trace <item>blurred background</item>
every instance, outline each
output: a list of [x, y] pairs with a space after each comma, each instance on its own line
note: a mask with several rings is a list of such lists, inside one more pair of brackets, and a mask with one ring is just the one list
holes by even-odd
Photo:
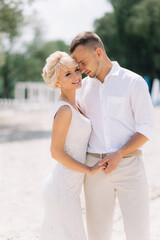
[[[0, 240], [13, 240], [17, 239], [30, 240], [38, 239], [43, 213], [43, 200], [42, 194], [44, 181], [55, 165], [50, 156], [50, 141], [52, 122], [52, 113], [53, 105], [59, 94], [44, 84], [41, 74], [45, 61], [49, 54], [57, 50], [69, 52], [69, 46], [73, 38], [82, 31], [94, 31], [101, 37], [110, 60], [118, 61], [121, 66], [129, 69], [143, 76], [148, 85], [155, 111], [156, 125], [156, 131], [153, 140], [144, 146], [144, 160], [150, 187], [151, 213], [151, 226], [152, 240], [160, 240], [160, 218], [157, 213], [160, 209], [160, 188], [159, 167], [160, 151], [159, 146], [160, 124], [160, 12], [160, 0], [98, 0], [44, 0], [0, 0]], [[113, 232], [113, 240], [124, 239], [122, 219], [120, 210], [117, 204]], [[82, 195], [83, 212], [85, 213], [84, 199]]]

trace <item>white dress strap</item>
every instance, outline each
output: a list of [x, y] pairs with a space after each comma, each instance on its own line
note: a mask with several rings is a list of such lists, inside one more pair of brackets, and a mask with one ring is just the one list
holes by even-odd
[[68, 103], [64, 101], [59, 101], [54, 104], [53, 113], [53, 118], [54, 118], [57, 112], [61, 106], [63, 106], [68, 105], [71, 109], [72, 111], [72, 106]]

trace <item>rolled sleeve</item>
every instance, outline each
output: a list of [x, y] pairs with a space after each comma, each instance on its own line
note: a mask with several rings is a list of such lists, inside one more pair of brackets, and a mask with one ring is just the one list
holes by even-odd
[[149, 128], [148, 126], [140, 125], [141, 126], [137, 126], [136, 131], [137, 132], [141, 133], [142, 134], [148, 138], [150, 141], [152, 139], [154, 131], [153, 128]]
[[139, 78], [135, 80], [131, 91], [131, 103], [134, 117], [136, 129], [136, 132], [138, 132], [142, 134], [148, 138], [149, 140], [152, 138], [154, 131], [154, 110], [150, 95], [148, 90], [148, 86], [144, 79], [143, 78]]

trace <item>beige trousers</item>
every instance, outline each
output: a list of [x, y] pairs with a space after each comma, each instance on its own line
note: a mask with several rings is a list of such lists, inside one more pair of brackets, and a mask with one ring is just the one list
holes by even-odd
[[[149, 227], [149, 205], [148, 186], [147, 182], [144, 168], [142, 158], [141, 156], [135, 156], [121, 159], [116, 169], [106, 176], [102, 171], [97, 174], [93, 176], [87, 174], [85, 178], [84, 186], [86, 205], [86, 215], [88, 234], [89, 240], [110, 240], [111, 236], [114, 210], [115, 204], [115, 198], [117, 195], [118, 200], [121, 210], [123, 218], [124, 228], [126, 236], [126, 240], [150, 240]], [[87, 154], [87, 165], [92, 166], [101, 159]]]

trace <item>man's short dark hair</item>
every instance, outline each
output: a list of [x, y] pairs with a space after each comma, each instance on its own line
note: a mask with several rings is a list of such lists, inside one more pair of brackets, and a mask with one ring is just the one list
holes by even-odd
[[88, 48], [97, 49], [95, 48], [100, 48], [104, 50], [104, 46], [99, 36], [96, 34], [92, 32], [83, 32], [79, 34], [73, 39], [72, 43], [71, 41], [70, 49], [70, 53], [73, 53], [77, 46], [82, 45]]

